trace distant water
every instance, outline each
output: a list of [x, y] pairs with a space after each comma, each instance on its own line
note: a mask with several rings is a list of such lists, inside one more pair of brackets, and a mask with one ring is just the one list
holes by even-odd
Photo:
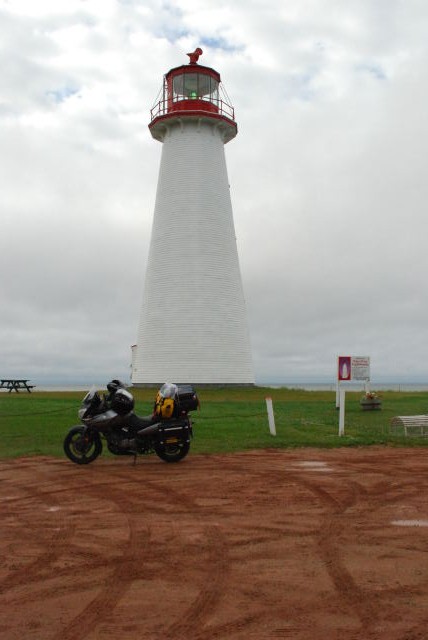
[[[417, 392], [428, 391], [428, 383], [393, 383], [385, 382], [383, 383], [369, 383], [370, 390], [383, 391]], [[281, 388], [300, 389], [310, 391], [336, 391], [336, 383], [286, 382], [288, 383], [276, 384], [277, 383], [261, 385], [272, 388]], [[364, 389], [364, 383], [354, 383], [342, 383], [345, 390], [352, 391], [359, 391]]]
[[106, 388], [106, 384], [82, 385], [54, 385], [46, 385], [41, 384], [35, 386], [35, 391], [58, 392], [70, 392], [74, 391], [83, 393], [86, 392], [93, 386], [100, 390]]

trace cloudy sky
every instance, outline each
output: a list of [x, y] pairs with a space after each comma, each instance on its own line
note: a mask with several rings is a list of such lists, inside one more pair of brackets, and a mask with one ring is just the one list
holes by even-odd
[[103, 382], [117, 376], [129, 380], [130, 345], [135, 343], [162, 145], [152, 139], [147, 126], [165, 71], [189, 61], [185, 53], [200, 45], [204, 51], [201, 63], [218, 69], [235, 109], [240, 135], [225, 147], [257, 382], [332, 380], [336, 355], [371, 356], [373, 380], [428, 380], [428, 253], [427, 202], [428, 5], [425, 0], [240, 0], [229, 3], [207, 0], [0, 0], [1, 89], [0, 94], [0, 377], [27, 377], [36, 383]]

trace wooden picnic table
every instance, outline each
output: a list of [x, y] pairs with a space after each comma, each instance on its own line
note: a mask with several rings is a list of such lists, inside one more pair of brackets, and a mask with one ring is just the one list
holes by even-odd
[[10, 394], [13, 391], [19, 392], [20, 389], [27, 390], [30, 394], [32, 389], [33, 389], [35, 385], [29, 385], [30, 380], [26, 379], [0, 379], [0, 389], [7, 389]]

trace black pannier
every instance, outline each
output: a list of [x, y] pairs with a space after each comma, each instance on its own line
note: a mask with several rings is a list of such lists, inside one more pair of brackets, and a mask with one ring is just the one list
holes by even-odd
[[178, 385], [178, 392], [176, 398], [176, 411], [178, 416], [183, 412], [187, 413], [188, 412], [196, 410], [199, 408], [199, 400], [197, 395], [194, 389], [191, 385]]

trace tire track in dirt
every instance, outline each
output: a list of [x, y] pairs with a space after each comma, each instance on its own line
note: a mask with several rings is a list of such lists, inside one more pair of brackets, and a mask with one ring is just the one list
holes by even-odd
[[[200, 629], [196, 629], [191, 632], [191, 636], [187, 636], [188, 639], [195, 640], [213, 640], [220, 639], [227, 640], [232, 634], [237, 633], [243, 634], [248, 632], [248, 628], [264, 621], [267, 623], [271, 620], [272, 615], [272, 611], [267, 612], [261, 612], [256, 614], [252, 614], [240, 617], [227, 623], [210, 626], [204, 626]], [[260, 638], [260, 634], [255, 635], [253, 633], [250, 638]]]
[[307, 476], [308, 474], [303, 467], [301, 472], [296, 473], [296, 469], [280, 471], [274, 470], [269, 471], [259, 470], [253, 471], [253, 475], [264, 476], [271, 481], [274, 476], [279, 482], [292, 481], [297, 485], [303, 487], [318, 498], [325, 509], [325, 514], [322, 519], [318, 530], [311, 533], [318, 542], [320, 555], [336, 591], [338, 600], [349, 610], [354, 612], [361, 623], [363, 632], [367, 632], [376, 625], [378, 618], [377, 608], [373, 605], [373, 594], [367, 592], [358, 586], [351, 574], [346, 568], [340, 556], [340, 549], [335, 542], [339, 532], [344, 525], [343, 516], [349, 508], [355, 505], [361, 496], [365, 497], [367, 492], [359, 483], [348, 480], [346, 486], [341, 488], [342, 495], [340, 499], [327, 489], [321, 486], [322, 481], [328, 482], [328, 476], [321, 477], [317, 474], [317, 481], [310, 480]]
[[[122, 556], [116, 564], [115, 569], [106, 577], [103, 585], [97, 596], [90, 601], [77, 615], [73, 617], [61, 631], [53, 636], [53, 640], [83, 640], [109, 615], [130, 587], [136, 576], [136, 567], [138, 578], [141, 574], [138, 567], [144, 559], [140, 551], [148, 549], [151, 534], [148, 528], [142, 534], [137, 531], [136, 520], [132, 514], [127, 513], [128, 508], [132, 508], [132, 503], [123, 495], [111, 487], [108, 498], [118, 506], [120, 514], [125, 516], [128, 525], [129, 535], [124, 547]], [[103, 492], [94, 491], [105, 500], [105, 496]]]
[[[376, 514], [377, 510], [397, 505], [401, 503], [415, 505], [422, 504], [425, 509], [425, 499], [427, 484], [427, 471], [426, 452], [423, 452], [425, 464], [421, 465], [421, 470], [417, 471], [412, 463], [411, 470], [406, 467], [406, 462], [402, 455], [396, 456], [388, 460], [383, 469], [382, 474], [390, 479], [377, 483], [365, 492], [366, 503], [362, 512], [366, 514]], [[426, 591], [428, 586], [428, 574], [425, 580], [419, 580], [416, 585], [403, 584], [399, 581], [393, 586], [382, 588], [381, 592], [371, 593], [373, 606], [376, 607], [377, 615], [380, 625], [390, 616], [395, 616], [397, 608], [393, 609], [388, 606], [391, 599], [400, 602], [413, 600], [417, 601]], [[423, 640], [427, 637], [428, 619], [428, 614], [423, 621], [418, 624], [413, 625], [399, 637], [410, 640]], [[397, 540], [394, 553], [390, 557], [395, 560], [401, 551], [408, 551], [412, 553], [426, 554], [426, 547], [425, 540], [419, 542], [419, 546], [412, 541], [408, 543], [401, 543]], [[384, 526], [381, 521], [375, 519], [371, 526], [366, 521], [363, 532], [366, 536], [369, 531], [372, 538], [376, 532], [382, 540], [384, 532]], [[366, 473], [366, 465], [352, 464], [352, 472]], [[367, 637], [377, 638], [376, 632]], [[377, 556], [383, 559], [387, 559], [389, 555]], [[404, 534], [403, 539], [409, 539]]]
[[[228, 596], [228, 576], [231, 571], [236, 560], [230, 555], [230, 551], [245, 546], [253, 546], [276, 541], [278, 537], [284, 535], [284, 527], [265, 527], [258, 525], [254, 525], [258, 531], [262, 530], [270, 534], [254, 538], [254, 528], [248, 531], [249, 539], [238, 542], [229, 540], [217, 526], [210, 525], [207, 529], [210, 546], [209, 559], [205, 570], [210, 579], [203, 586], [198, 596], [182, 614], [179, 621], [174, 622], [164, 631], [160, 632], [158, 637], [162, 640], [182, 640], [190, 638], [194, 640], [208, 640], [218, 638], [227, 638], [234, 633], [246, 633], [250, 627], [265, 621], [265, 625], [271, 620], [272, 610], [263, 609], [255, 613], [240, 617], [229, 622], [216, 625], [206, 624], [214, 617], [222, 599]], [[195, 518], [214, 516], [221, 517], [221, 506], [216, 508], [198, 504], [197, 500], [186, 498], [185, 503], [187, 507], [191, 507]], [[238, 465], [232, 468], [228, 465], [223, 470], [225, 476], [228, 472], [242, 474], [242, 467]], [[154, 487], [162, 494], [171, 496], [170, 488]], [[293, 536], [306, 535], [299, 531], [286, 533]], [[175, 496], [182, 496], [178, 492], [174, 492]], [[221, 532], [222, 540], [218, 539]], [[217, 465], [212, 465], [215, 470]]]
[[[216, 524], [206, 524], [204, 526], [205, 544], [207, 548], [207, 556], [205, 571], [205, 577], [210, 576], [204, 582], [197, 597], [180, 615], [180, 621], [175, 620], [169, 627], [159, 633], [159, 639], [164, 640], [182, 640], [190, 638], [198, 638], [211, 637], [204, 626], [206, 621], [215, 611], [225, 592], [225, 587], [230, 566], [229, 546], [221, 528]], [[168, 506], [174, 506], [174, 513], [192, 514], [195, 519], [217, 515], [219, 510], [199, 505], [194, 497], [174, 489], [170, 485], [166, 487], [149, 480], [145, 483], [144, 488], [149, 490], [153, 493], [161, 496], [166, 503], [159, 511], [168, 513]], [[242, 629], [249, 621], [243, 619], [227, 626], [231, 632], [235, 627]], [[141, 484], [139, 480], [120, 474], [123, 479], [132, 484]], [[153, 504], [150, 509], [153, 513]], [[254, 620], [253, 615], [249, 619]]]
[[[162, 498], [167, 500], [167, 503], [177, 508], [181, 507], [184, 511], [192, 510], [201, 508], [196, 503], [194, 498], [176, 490], [173, 487], [169, 486], [164, 487], [156, 481], [149, 480], [145, 480], [143, 486], [140, 478], [136, 478], [130, 477], [124, 473], [116, 474], [117, 478], [122, 480], [125, 483], [130, 484], [136, 487], [144, 488], [144, 492], [148, 490], [155, 494], [162, 496]], [[154, 505], [150, 501], [150, 510], [153, 512], [165, 512], [165, 507], [160, 503]]]
[[[160, 640], [182, 640], [190, 638], [194, 640], [208, 640], [212, 638], [226, 638], [231, 633], [238, 631], [242, 632], [250, 625], [264, 617], [268, 618], [270, 614], [264, 612], [244, 617], [226, 624], [207, 627], [206, 622], [214, 615], [222, 599], [227, 592], [227, 579], [233, 561], [229, 554], [229, 550], [234, 547], [234, 543], [229, 542], [218, 524], [207, 524], [204, 529], [205, 539], [208, 546], [208, 558], [206, 563], [205, 574], [210, 577], [204, 582], [198, 595], [190, 605], [180, 615], [180, 620], [174, 622], [164, 630], [158, 633]], [[215, 517], [220, 517], [219, 509], [198, 504], [197, 499], [184, 493], [167, 486], [163, 486], [149, 480], [144, 486], [167, 501], [166, 506], [155, 511], [169, 513], [167, 505], [174, 506], [174, 513], [192, 514], [195, 519]], [[132, 484], [139, 482], [126, 475], [123, 479]], [[150, 509], [153, 513], [153, 504]]]
[[[319, 539], [320, 547], [325, 550], [322, 554], [325, 565], [336, 589], [347, 606], [351, 607], [361, 621], [364, 628], [368, 628], [373, 619], [373, 610], [370, 604], [361, 605], [359, 599], [364, 593], [358, 588], [349, 572], [344, 568], [337, 555], [337, 551], [331, 543], [331, 526], [337, 515], [341, 515], [351, 506], [355, 503], [359, 495], [366, 492], [358, 483], [349, 483], [348, 490], [344, 499], [340, 500], [328, 491], [317, 484], [303, 479], [300, 474], [291, 475], [287, 472], [286, 477], [288, 482], [291, 478], [295, 484], [303, 487], [318, 498], [327, 510], [319, 529], [315, 529], [305, 534]], [[230, 634], [236, 632], [244, 633], [246, 628], [259, 622], [265, 618], [269, 620], [270, 612], [263, 611], [222, 625], [205, 627], [207, 608], [210, 614], [215, 613], [215, 607], [211, 607], [210, 596], [202, 591], [198, 598], [183, 615], [183, 622], [171, 626], [161, 637], [167, 640], [174, 638], [179, 640], [190, 637], [194, 640], [205, 640], [219, 638], [226, 638]], [[260, 542], [271, 542], [286, 534], [299, 536], [304, 535], [300, 530], [292, 531], [284, 531], [284, 527], [269, 527], [257, 526], [257, 531], [263, 530], [269, 531], [270, 535], [257, 540], [256, 544]], [[284, 482], [284, 473], [251, 469], [252, 475], [259, 477], [266, 476], [271, 481], [273, 475]], [[225, 472], [242, 473], [242, 465], [227, 465]], [[289, 636], [289, 632], [294, 633], [295, 629], [278, 631], [281, 637]], [[328, 534], [324, 535], [322, 531], [324, 526], [328, 526]], [[255, 539], [246, 541], [251, 545], [255, 543]], [[214, 584], [213, 594], [216, 601], [216, 590]], [[226, 583], [226, 576], [222, 575], [222, 582]], [[231, 543], [230, 548], [237, 547], [236, 543]], [[343, 593], [348, 594], [344, 599]]]
[[[67, 549], [68, 545], [74, 534], [74, 526], [68, 526], [61, 511], [55, 512], [57, 529], [48, 542], [44, 539], [42, 552], [33, 561], [9, 574], [0, 582], [0, 595], [13, 588], [39, 580], [53, 564]], [[19, 488], [26, 491], [25, 500], [33, 499], [54, 509], [58, 508], [58, 503], [52, 499], [51, 495], [46, 495], [38, 489], [31, 487]]]
[[209, 525], [205, 531], [208, 547], [208, 557], [206, 563], [206, 575], [210, 578], [205, 580], [196, 599], [191, 604], [182, 614], [180, 621], [175, 621], [163, 631], [160, 631], [158, 637], [162, 640], [182, 640], [190, 638], [195, 638], [197, 633], [200, 633], [209, 616], [215, 611], [224, 593], [224, 586], [229, 567], [228, 546], [224, 535], [218, 526]]
[[[402, 594], [403, 589], [401, 585], [394, 589], [383, 589], [381, 593], [360, 587], [346, 568], [341, 558], [340, 546], [335, 542], [344, 530], [349, 532], [352, 519], [346, 518], [346, 511], [351, 507], [358, 507], [361, 498], [363, 505], [358, 510], [360, 519], [364, 514], [375, 512], [379, 508], [403, 499], [413, 499], [421, 496], [420, 489], [415, 489], [414, 485], [417, 481], [417, 477], [412, 476], [412, 479], [401, 482], [380, 482], [368, 490], [359, 483], [348, 479], [344, 488], [352, 490], [348, 498], [340, 502], [329, 491], [306, 479], [301, 481], [325, 503], [327, 510], [318, 534], [319, 550], [325, 566], [335, 587], [338, 599], [346, 607], [357, 615], [361, 625], [360, 637], [371, 638], [378, 638], [378, 632], [384, 619], [389, 594]], [[422, 623], [414, 627], [405, 638], [425, 638], [428, 618]], [[427, 582], [419, 583], [417, 587], [405, 587], [409, 596], [419, 594]], [[391, 477], [392, 470], [388, 468], [382, 471], [383, 475]], [[408, 471], [401, 469], [401, 475], [408, 478]], [[371, 531], [370, 526], [365, 523], [364, 532]], [[378, 522], [374, 527], [377, 531], [380, 526]], [[351, 472], [356, 472], [356, 463]], [[397, 462], [403, 459], [397, 457]], [[413, 546], [409, 549], [414, 550]]]
[[366, 494], [365, 489], [355, 482], [347, 482], [346, 488], [347, 492], [341, 501], [328, 490], [320, 486], [320, 481], [316, 482], [295, 474], [293, 478], [319, 498], [320, 502], [325, 506], [326, 510], [317, 535], [320, 554], [327, 571], [335, 588], [338, 600], [345, 607], [350, 611], [353, 611], [360, 621], [362, 633], [368, 633], [378, 622], [378, 612], [373, 603], [373, 594], [366, 591], [357, 585], [353, 577], [344, 564], [341, 557], [340, 547], [335, 542], [338, 538], [345, 524], [343, 517], [347, 510], [358, 502], [360, 496]]
[[[264, 613], [246, 616], [229, 623], [207, 628], [206, 623], [211, 616], [215, 615], [216, 609], [227, 592], [227, 578], [233, 561], [230, 557], [229, 550], [235, 545], [228, 541], [218, 524], [206, 524], [204, 530], [208, 556], [205, 569], [205, 575], [210, 577], [203, 584], [198, 595], [190, 605], [180, 615], [180, 621], [175, 620], [169, 627], [159, 633], [160, 640], [182, 640], [190, 638], [198, 640], [221, 637], [226, 638], [231, 632], [242, 631], [248, 626], [268, 614]], [[167, 505], [173, 505], [175, 513], [180, 512], [192, 514], [195, 519], [219, 516], [219, 509], [198, 504], [197, 499], [177, 490], [173, 489], [170, 485], [166, 487], [149, 480], [144, 486], [154, 493], [167, 500]], [[140, 482], [122, 474], [124, 480], [132, 484]], [[161, 510], [166, 511], [165, 507]]]
[[[374, 512], [378, 509], [385, 509], [389, 507], [397, 508], [401, 503], [415, 505], [421, 505], [425, 509], [426, 502], [427, 476], [427, 463], [426, 452], [423, 452], [424, 464], [419, 471], [415, 469], [413, 463], [411, 470], [407, 468], [406, 461], [403, 456], [395, 457], [392, 464], [385, 465], [384, 473], [394, 480], [378, 483], [367, 494], [367, 511]], [[417, 585], [404, 585], [400, 581], [393, 586], [383, 588], [381, 595], [382, 600], [379, 604], [379, 608], [383, 607], [392, 598], [402, 601], [404, 593], [406, 599], [416, 599], [426, 592], [428, 585], [428, 573], [426, 579], [418, 581]], [[413, 542], [410, 533], [410, 540], [404, 543], [397, 540], [392, 558], [396, 559], [402, 551], [408, 551], [413, 554], [418, 553], [421, 560], [426, 552], [426, 540], [419, 541], [418, 545]], [[424, 620], [408, 629], [405, 634], [405, 638], [410, 640], [425, 639], [427, 635], [428, 619], [428, 614]], [[377, 532], [383, 535], [383, 527], [379, 522], [375, 522], [372, 527], [366, 526], [364, 531]], [[403, 535], [403, 540], [408, 540], [408, 536]], [[421, 568], [425, 564], [421, 562]], [[384, 555], [383, 559], [389, 557]]]
[[65, 529], [64, 527], [55, 533], [47, 544], [45, 541], [46, 550], [41, 553], [34, 561], [7, 575], [0, 583], [0, 595], [4, 595], [8, 591], [14, 588], [44, 579], [45, 575], [49, 573], [49, 569], [58, 558], [66, 552], [70, 541], [74, 534], [74, 528]]
[[[68, 484], [66, 488], [57, 486], [52, 490], [52, 481], [38, 482], [38, 489], [20, 488], [26, 491], [27, 495], [14, 498], [9, 504], [23, 503], [30, 498], [37, 498], [46, 505], [57, 507], [57, 499], [62, 499], [62, 507], [67, 494], [73, 494], [75, 490], [84, 495], [90, 495], [105, 501], [106, 495], [112, 497], [112, 483], [117, 481], [121, 488], [114, 501], [119, 507], [119, 516], [123, 510], [140, 512], [145, 506], [153, 512], [153, 495], [160, 495], [170, 499], [170, 503], [177, 507], [180, 503], [186, 507], [194, 508], [193, 501], [168, 488], [159, 487], [146, 482], [143, 487], [146, 501], [139, 501], [137, 505], [126, 499], [127, 484], [133, 485], [133, 492], [136, 487], [142, 487], [141, 478], [133, 478], [123, 472], [119, 474], [114, 472], [114, 477], [108, 481], [94, 481], [82, 485], [82, 481], [77, 476], [67, 477]], [[52, 574], [51, 567], [65, 551], [70, 551], [71, 540], [75, 532], [75, 526], [67, 526], [63, 523], [61, 529], [55, 533], [48, 545], [44, 544], [46, 550], [32, 563], [13, 573], [3, 580], [2, 587], [4, 592], [12, 587], [37, 582]], [[80, 567], [74, 568], [69, 566], [63, 569], [55, 570], [55, 577], [62, 576], [69, 578], [75, 575], [77, 578], [81, 571]], [[103, 557], [85, 562], [85, 571], [89, 571], [99, 568], [105, 567], [106, 561]], [[22, 595], [19, 602], [31, 601], [34, 597], [29, 595], [27, 599]], [[42, 589], [46, 596], [51, 595], [51, 588]], [[49, 476], [49, 473], [39, 469], [39, 475]], [[13, 593], [8, 599], [9, 606], [14, 602]], [[82, 585], [88, 588], [88, 581], [83, 578]], [[161, 513], [166, 512], [165, 508], [154, 509]], [[76, 557], [76, 551], [72, 549], [72, 554]], [[112, 606], [110, 596], [108, 607]], [[43, 491], [44, 487], [50, 490]], [[119, 563], [124, 563], [122, 558]], [[74, 590], [73, 586], [68, 589]]]
[[[125, 516], [129, 531], [128, 540], [121, 558], [115, 561], [115, 568], [105, 581], [102, 589], [97, 596], [54, 637], [63, 640], [80, 640], [86, 637], [111, 611], [127, 590], [134, 579], [136, 562], [142, 562], [137, 552], [148, 547], [149, 530], [144, 536], [138, 535], [132, 516], [126, 511], [132, 511], [133, 503], [127, 499], [123, 492], [112, 486], [112, 482], [94, 482], [89, 485], [83, 484], [76, 476], [70, 487], [44, 491], [40, 487], [52, 487], [52, 481], [39, 484], [37, 489], [21, 485], [19, 489], [26, 492], [26, 496], [20, 496], [10, 502], [21, 502], [32, 499], [51, 507], [58, 508], [57, 495], [65, 496], [78, 490], [81, 495], [90, 495], [103, 501], [107, 499], [115, 503], [121, 516]], [[63, 509], [54, 514], [61, 519], [61, 526], [51, 539], [46, 549], [34, 562], [7, 576], [1, 583], [3, 591], [22, 585], [27, 585], [53, 575], [58, 576], [58, 572], [53, 570], [53, 565], [65, 552], [70, 553], [71, 541], [76, 531], [75, 526], [68, 526], [64, 519]], [[84, 571], [92, 569], [97, 565], [105, 568], [105, 558], [86, 565]], [[68, 578], [76, 572], [69, 567], [60, 572]], [[51, 595], [52, 589], [45, 589], [47, 596]], [[76, 584], [70, 590], [75, 593]], [[34, 601], [34, 593], [28, 599]], [[38, 591], [38, 599], [43, 595]], [[18, 601], [22, 606], [23, 598]], [[9, 606], [14, 599], [9, 599]], [[84, 588], [89, 588], [87, 582]], [[81, 568], [75, 570], [80, 573]]]
[[[129, 567], [142, 562], [140, 551], [144, 549], [147, 556], [150, 556], [149, 533], [146, 540], [139, 538], [133, 525], [133, 518], [129, 516], [129, 511], [140, 513], [144, 500], [137, 505], [126, 497], [126, 489], [129, 484], [141, 487], [141, 478], [135, 479], [121, 473], [115, 473], [112, 481], [122, 481], [119, 492], [110, 486], [109, 491], [109, 498], [114, 501], [123, 513], [128, 512], [128, 520], [130, 529], [128, 550], [121, 559], [118, 567], [107, 580], [101, 592], [76, 616], [68, 624], [53, 640], [82, 640], [100, 624], [124, 595], [134, 579]], [[223, 575], [227, 567], [227, 555], [224, 551], [224, 541], [217, 527], [209, 527], [206, 533], [208, 544], [208, 566], [211, 570], [209, 583], [205, 584], [195, 602], [184, 615], [182, 624], [174, 622], [161, 638], [187, 638], [188, 629], [200, 624], [204, 616], [213, 611], [213, 607], [222, 594]], [[161, 494], [176, 509], [181, 506], [187, 512], [190, 507], [192, 511], [196, 508], [194, 500], [168, 487], [161, 487], [147, 480], [143, 487], [145, 493]], [[100, 482], [84, 488], [92, 495], [105, 499], [105, 487]], [[150, 511], [153, 512], [153, 506], [150, 500]], [[141, 572], [136, 577], [141, 577]]]
[[[356, 535], [367, 531], [367, 523], [360, 529], [369, 514], [368, 526], [381, 527], [375, 510], [387, 503], [418, 499], [419, 492], [412, 488], [413, 482], [426, 488], [426, 471], [406, 480], [407, 468], [390, 482], [378, 482], [369, 466], [361, 463], [362, 471], [355, 466], [349, 473], [346, 464], [334, 474], [316, 474], [287, 466], [291, 458], [261, 455], [248, 463], [243, 455], [233, 466], [229, 457], [219, 468], [220, 459], [213, 462], [195, 459], [195, 465], [189, 465], [190, 479], [186, 470], [173, 469], [169, 474], [151, 464], [139, 474], [116, 462], [91, 469], [68, 470], [61, 476], [62, 488], [58, 487], [58, 463], [50, 476], [51, 480], [41, 485], [54, 506], [60, 498], [63, 504], [71, 506], [71, 492], [81, 496], [82, 515], [92, 507], [94, 498], [99, 502], [99, 518], [106, 508], [110, 521], [100, 538], [107, 541], [108, 526], [120, 527], [114, 559], [105, 557], [108, 582], [101, 585], [99, 571], [89, 581], [63, 585], [74, 597], [80, 592], [81, 610], [66, 608], [68, 621], [59, 634], [58, 626], [44, 629], [40, 638], [58, 640], [85, 640], [89, 635], [110, 638], [121, 637], [121, 629], [129, 637], [131, 626], [115, 618], [113, 612], [135, 580], [145, 579], [145, 588], [159, 588], [159, 582], [173, 594], [184, 584], [187, 568], [196, 577], [191, 590], [193, 597], [177, 611], [177, 606], [164, 610], [165, 601], [150, 614], [157, 613], [164, 626], [147, 635], [143, 621], [134, 620], [135, 636], [163, 640], [223, 640], [236, 637], [267, 637], [310, 638], [306, 615], [312, 616], [310, 609], [287, 610], [288, 598], [277, 608], [258, 602], [259, 611], [250, 603], [248, 592], [242, 597], [247, 606], [233, 610], [225, 600], [230, 598], [232, 585], [237, 586], [234, 568], [246, 556], [236, 548], [249, 547], [252, 558], [272, 560], [273, 555], [266, 555], [265, 545], [289, 536], [313, 538], [328, 576], [335, 590], [334, 602], [326, 615], [343, 616], [354, 619], [350, 630], [348, 620], [343, 626], [343, 637], [374, 639], [399, 638], [397, 634], [383, 632], [383, 621], [393, 625], [388, 618], [394, 611], [387, 598], [394, 590], [362, 588], [346, 565], [349, 541], [354, 544]], [[284, 483], [296, 485], [296, 489], [288, 487], [290, 505], [303, 499], [301, 510], [292, 510], [292, 519], [272, 513], [271, 519], [258, 520], [250, 527], [250, 517], [264, 501], [264, 486], [271, 483], [278, 507], [287, 509], [287, 501], [279, 502]], [[401, 602], [406, 608], [407, 624], [400, 637], [426, 638], [426, 622], [415, 625], [409, 601], [415, 596], [420, 609], [425, 582], [405, 582], [405, 601], [398, 587], [395, 602]], [[169, 522], [174, 525], [171, 533], [190, 543], [190, 548], [173, 563], [167, 562], [173, 557], [167, 541]], [[255, 506], [239, 525], [239, 535], [229, 536], [235, 523], [233, 507], [245, 513], [253, 495], [256, 499]], [[161, 534], [167, 560], [164, 572], [162, 562], [152, 562], [159, 542], [154, 538], [157, 531]], [[92, 540], [87, 569], [103, 567], [103, 558], [94, 550], [98, 541]], [[60, 569], [62, 576], [75, 576], [76, 564]], [[70, 554], [84, 552], [84, 547], [70, 542]], [[83, 519], [74, 511], [77, 525], [88, 531]], [[371, 479], [354, 482], [357, 473], [363, 476], [366, 470]], [[236, 482], [231, 501], [225, 499], [233, 485], [233, 475]], [[193, 471], [202, 472], [199, 485], [192, 476]], [[255, 491], [245, 494], [246, 486], [254, 481]], [[39, 602], [43, 601], [45, 590], [33, 594]], [[204, 566], [206, 585], [201, 578], [200, 561]], [[22, 598], [14, 601], [15, 611], [22, 605]], [[146, 508], [152, 519], [146, 522], [143, 514]], [[314, 638], [320, 638], [321, 629], [314, 628]], [[302, 519], [302, 530], [293, 528]], [[314, 554], [312, 542], [305, 548]], [[198, 525], [192, 533], [192, 518]], [[269, 554], [278, 549], [272, 543]], [[365, 542], [374, 544], [370, 535]], [[260, 546], [255, 555], [253, 546]], [[159, 581], [159, 569], [164, 573]]]

